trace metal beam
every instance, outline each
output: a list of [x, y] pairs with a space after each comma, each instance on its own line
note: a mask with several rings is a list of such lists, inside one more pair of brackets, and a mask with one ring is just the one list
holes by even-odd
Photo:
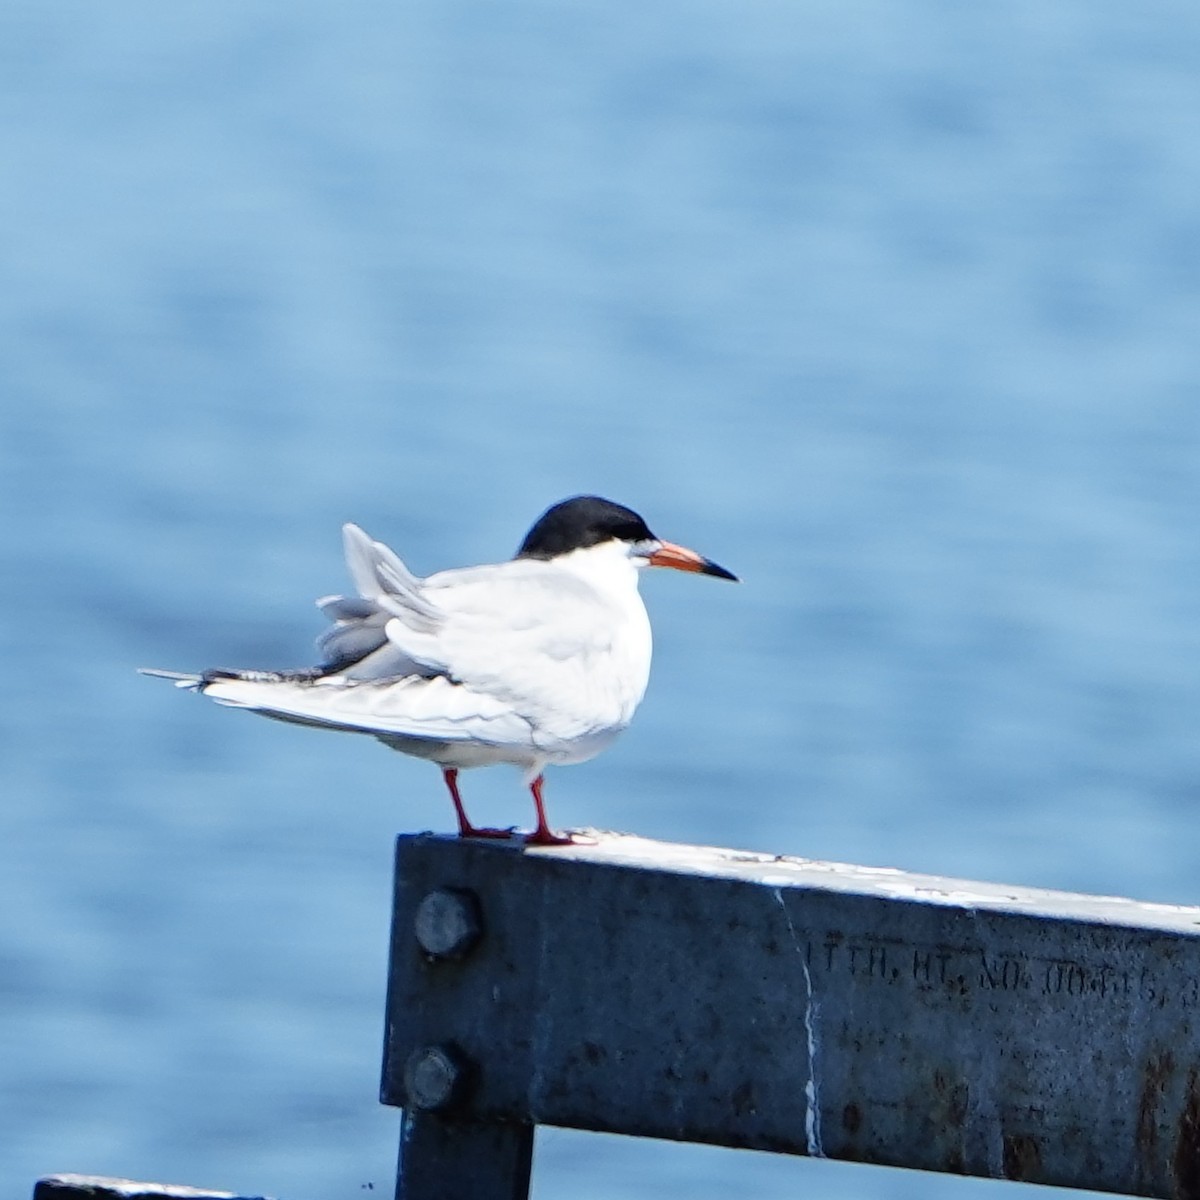
[[73, 1174], [60, 1174], [41, 1178], [36, 1183], [32, 1200], [252, 1200], [234, 1193], [159, 1183], [134, 1181], [118, 1178]]
[[[437, 1134], [403, 1155], [410, 1178], [437, 1178], [438, 1139], [493, 1129], [505, 1198], [523, 1195], [521, 1142], [538, 1123], [1151, 1196], [1200, 1200], [1200, 910], [603, 836], [597, 845], [542, 849], [424, 835], [399, 838], [382, 1100], [407, 1107]], [[467, 1194], [402, 1186], [404, 1200]]]
[[398, 1200], [525, 1200], [529, 1192], [534, 1130], [531, 1124], [453, 1119], [425, 1111], [405, 1111], [402, 1128], [400, 1163], [396, 1193]]

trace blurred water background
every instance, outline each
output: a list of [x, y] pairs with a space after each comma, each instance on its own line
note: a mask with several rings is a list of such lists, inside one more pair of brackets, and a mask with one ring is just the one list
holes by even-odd
[[[741, 587], [674, 575], [643, 580], [658, 642], [652, 687], [633, 729], [604, 758], [549, 778], [550, 818], [657, 837], [1176, 902], [1199, 902], [1200, 502], [1200, 8], [1180, 0], [1024, 0], [983, 6], [934, 0], [652, 0], [634, 7], [528, 0], [16, 2], [0, 8], [0, 556], [4, 569], [0, 719], [0, 1192], [21, 1197], [47, 1171], [116, 1173], [311, 1200], [347, 1200], [391, 1188], [399, 1118], [376, 1104], [392, 835], [453, 824], [436, 771], [358, 738], [329, 736], [234, 714], [134, 675], [135, 666], [302, 665], [321, 624], [311, 599], [344, 588], [338, 525], [355, 519], [422, 571], [509, 556], [535, 515], [561, 496], [593, 490], [638, 508], [659, 534], [695, 547], [742, 574]], [[688, 1196], [977, 1197], [999, 1185], [544, 1130], [535, 1162], [535, 1196], [562, 1200]], [[481, 820], [530, 818], [515, 775], [498, 769], [463, 779]]]

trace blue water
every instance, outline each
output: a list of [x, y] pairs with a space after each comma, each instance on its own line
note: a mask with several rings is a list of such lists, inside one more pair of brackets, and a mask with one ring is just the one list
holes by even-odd
[[[337, 527], [350, 518], [394, 545], [418, 572], [507, 556], [546, 504], [579, 490], [604, 493], [744, 576], [740, 587], [677, 575], [643, 581], [657, 637], [655, 677], [634, 727], [606, 757], [548, 780], [551, 819], [659, 837], [1178, 902], [1200, 902], [1200, 554], [1200, 137], [1200, 8], [1181, 0], [1032, 2], [655, 0], [636, 8], [538, 1], [63, 3], [0, 10], [0, 560], [5, 564], [0, 834], [0, 1192], [20, 1197], [39, 1174], [73, 1169], [320, 1200], [388, 1193], [399, 1120], [376, 1103], [392, 835], [452, 823], [436, 772], [361, 739], [329, 736], [228, 712], [134, 675], [134, 666], [301, 665], [320, 627], [312, 598], [345, 587]], [[993, 1184], [543, 1131], [534, 1195], [562, 1200], [687, 1196], [984, 1197]], [[528, 821], [516, 776], [494, 770], [464, 779], [480, 820]]]

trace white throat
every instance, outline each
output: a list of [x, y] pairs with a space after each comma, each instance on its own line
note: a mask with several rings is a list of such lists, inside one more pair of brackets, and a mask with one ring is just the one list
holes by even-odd
[[553, 562], [561, 568], [586, 581], [598, 591], [617, 600], [637, 591], [639, 568], [645, 564], [645, 559], [632, 555], [628, 543], [610, 540], [597, 545], [573, 551], [555, 558]]

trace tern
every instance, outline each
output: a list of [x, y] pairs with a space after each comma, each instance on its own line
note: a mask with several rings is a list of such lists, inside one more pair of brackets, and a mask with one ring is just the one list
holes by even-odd
[[288, 722], [371, 735], [392, 748], [440, 766], [463, 837], [510, 837], [511, 831], [475, 827], [468, 818], [456, 780], [461, 769], [503, 763], [519, 767], [534, 799], [537, 823], [526, 843], [557, 846], [573, 840], [550, 830], [541, 793], [545, 767], [583, 762], [601, 753], [629, 724], [647, 687], [652, 649], [650, 623], [637, 586], [642, 567], [664, 567], [734, 580], [737, 576], [694, 551], [656, 537], [636, 511], [597, 496], [576, 496], [552, 506], [533, 524], [513, 560], [444, 571], [422, 579], [412, 574], [396, 554], [352, 523], [343, 527], [346, 562], [358, 596], [327, 596], [316, 602], [332, 624], [318, 640], [320, 666], [280, 671], [214, 669], [194, 674], [145, 669], [213, 700]]

